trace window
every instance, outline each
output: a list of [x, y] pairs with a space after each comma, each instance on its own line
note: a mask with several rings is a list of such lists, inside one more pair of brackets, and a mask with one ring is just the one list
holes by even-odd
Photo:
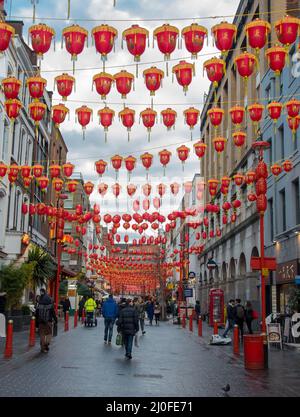
[[11, 206], [12, 190], [12, 186], [10, 182], [9, 188], [8, 203], [8, 210], [7, 221], [7, 225], [6, 226], [8, 230], [9, 228], [10, 216]]
[[23, 147], [25, 142], [26, 144], [26, 131], [24, 130], [22, 130], [22, 132], [19, 143], [18, 154], [18, 158], [17, 160], [19, 164], [22, 164], [23, 160]]
[[285, 189], [284, 189], [279, 192], [280, 197], [280, 217], [282, 220], [282, 225], [281, 232], [284, 232], [286, 229], [286, 197]]
[[7, 120], [5, 118], [4, 126], [4, 130], [2, 148], [2, 160], [5, 161], [7, 160], [8, 154], [7, 156], [8, 151], [8, 147], [9, 133], [10, 126]]
[[25, 161], [24, 161], [26, 165], [30, 165], [32, 160], [31, 150], [32, 144], [32, 140], [28, 137], [26, 141], [25, 157]]
[[298, 178], [292, 183], [293, 191], [294, 204], [295, 212], [295, 223], [296, 225], [300, 224], [300, 195], [299, 182], [299, 178]]
[[[266, 93], [265, 96], [267, 100], [268, 104], [269, 103], [273, 100], [272, 99], [271, 84], [269, 84], [266, 89]], [[266, 113], [266, 118], [267, 116], [267, 111]]]
[[266, 155], [266, 161], [264, 161], [268, 164], [272, 164], [273, 162], [272, 151], [272, 147], [273, 141], [272, 143], [272, 138], [270, 138], [266, 141], [270, 144], [269, 148], [267, 148], [265, 153]]
[[284, 128], [282, 124], [278, 130], [278, 158], [275, 159], [282, 160], [283, 160], [285, 156], [284, 141]]
[[21, 199], [21, 191], [19, 190], [17, 190], [15, 194], [14, 209], [13, 228], [14, 230], [18, 230], [18, 222], [20, 215], [20, 211], [21, 203], [20, 205]]
[[274, 221], [273, 204], [273, 200], [272, 198], [268, 200], [268, 204], [269, 220], [269, 232], [270, 241], [272, 242], [274, 239]]

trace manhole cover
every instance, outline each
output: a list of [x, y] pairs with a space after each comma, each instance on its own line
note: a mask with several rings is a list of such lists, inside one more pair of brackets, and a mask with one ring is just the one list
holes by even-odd
[[132, 376], [136, 377], [147, 378], [163, 378], [163, 376], [158, 374], [135, 374]]

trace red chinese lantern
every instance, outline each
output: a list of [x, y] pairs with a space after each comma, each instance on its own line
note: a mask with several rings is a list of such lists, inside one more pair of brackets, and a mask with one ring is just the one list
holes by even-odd
[[19, 172], [19, 166], [16, 164], [12, 164], [9, 169], [8, 175], [12, 177], [17, 177]]
[[265, 180], [268, 176], [268, 168], [265, 162], [260, 160], [257, 166], [255, 171], [256, 179], [257, 181], [260, 178], [265, 178]]
[[19, 115], [20, 111], [22, 107], [22, 103], [19, 100], [15, 99], [11, 99], [4, 102], [5, 106], [6, 114], [13, 124], [15, 120]]
[[[168, 24], [165, 24], [155, 29], [153, 35], [155, 39], [156, 37], [158, 47], [160, 51], [160, 52], [164, 54], [164, 59], [168, 61], [170, 59], [171, 53], [173, 53], [176, 47], [176, 42], [179, 34], [179, 30], [174, 26], [172, 26]], [[168, 65], [167, 67], [167, 77], [168, 75]]]
[[184, 164], [187, 159], [189, 155], [190, 149], [184, 145], [182, 145], [176, 149], [178, 156], [178, 157], [182, 163], [182, 167], [184, 171]]
[[84, 48], [85, 42], [87, 39], [88, 35], [88, 31], [78, 25], [73, 25], [71, 26], [63, 29], [62, 34], [65, 40], [65, 42], [66, 50], [71, 54], [71, 58], [73, 62], [73, 74], [75, 71], [75, 61], [77, 60], [77, 56], [82, 52]]
[[92, 114], [93, 113], [92, 109], [84, 105], [75, 110], [77, 117], [78, 121], [82, 127], [83, 137], [84, 140], [85, 138], [85, 134], [86, 126], [90, 123]]
[[288, 125], [292, 132], [293, 137], [293, 141], [294, 139], [295, 141], [296, 133], [300, 125], [300, 116], [296, 116], [295, 118], [292, 118], [288, 116], [287, 121], [288, 119]]
[[112, 50], [114, 46], [114, 43], [118, 33], [116, 29], [110, 26], [103, 24], [101, 25], [96, 27], [92, 29], [92, 34], [97, 52], [101, 54], [101, 58], [103, 62], [103, 63], [107, 60], [107, 56]]
[[15, 34], [15, 29], [11, 26], [7, 24], [8, 23], [2, 21], [1, 23], [0, 21], [0, 52], [3, 53], [9, 46], [11, 39]]
[[105, 214], [103, 220], [104, 218], [104, 222], [107, 224], [111, 223], [112, 221], [112, 216], [109, 214]]
[[175, 128], [175, 123], [177, 115], [177, 112], [174, 110], [170, 108], [164, 109], [166, 110], [161, 111], [162, 120], [164, 125], [166, 126], [168, 131], [173, 127]]
[[[119, 196], [121, 191], [121, 187], [118, 183], [114, 183], [116, 184], [113, 184], [112, 189], [114, 195], [117, 199]], [[119, 222], [114, 222], [117, 223]]]
[[108, 73], [102, 72], [98, 74], [96, 74], [93, 78], [93, 85], [95, 85], [97, 93], [100, 95], [102, 100], [105, 100], [107, 95], [111, 90], [112, 83], [114, 82], [114, 77]]
[[163, 149], [163, 150], [159, 152], [160, 163], [163, 165], [164, 171], [164, 177], [165, 175], [165, 169], [169, 162], [172, 154], [171, 152], [165, 149]]
[[73, 164], [69, 163], [65, 163], [64, 165], [63, 163], [62, 169], [63, 167], [63, 172], [64, 176], [68, 177], [68, 178], [72, 176], [75, 166]]
[[39, 178], [38, 179], [38, 184], [42, 191], [45, 192], [46, 192], [49, 182], [49, 178], [47, 177], [41, 177]]
[[150, 136], [151, 130], [155, 123], [157, 116], [157, 112], [151, 109], [152, 108], [148, 108], [146, 109], [140, 113], [140, 118], [142, 118], [142, 121], [144, 125], [147, 129], [148, 133], [148, 142], [150, 142]]
[[230, 177], [224, 176], [221, 179], [221, 185], [224, 187], [228, 188], [230, 184], [231, 180]]
[[57, 193], [60, 193], [62, 191], [63, 187], [63, 180], [59, 178], [55, 178], [52, 183], [54, 188]]
[[213, 141], [214, 147], [216, 152], [220, 153], [224, 151], [225, 147], [226, 142], [227, 144], [227, 139], [222, 137], [216, 137], [218, 138], [214, 138]]
[[[49, 172], [51, 179], [56, 178], [60, 176], [61, 169], [60, 165], [56, 165], [57, 164], [53, 165], [50, 165], [49, 168]], [[30, 174], [25, 173], [27, 174], [24, 176], [28, 177]]]
[[32, 171], [35, 178], [40, 178], [43, 174], [44, 167], [41, 165], [37, 165], [39, 164], [32, 166]]
[[161, 70], [155, 67], [150, 68], [143, 71], [143, 75], [145, 80], [145, 83], [147, 88], [150, 92], [150, 96], [154, 96], [156, 91], [161, 87], [163, 76], [164, 78], [164, 72]]
[[283, 44], [287, 49], [297, 40], [297, 37], [299, 33], [300, 22], [299, 18], [293, 17], [287, 15], [281, 19], [276, 22], [275, 23], [275, 28], [276, 32], [279, 42]]
[[275, 75], [279, 76], [284, 68], [286, 62], [287, 52], [285, 48], [277, 45], [276, 46], [271, 48], [267, 49], [266, 54], [266, 56], [268, 60], [268, 64], [271, 70], [275, 72]]
[[247, 185], [249, 185], [253, 183], [256, 179], [256, 175], [255, 171], [248, 171], [245, 176], [245, 181]]
[[8, 167], [4, 163], [0, 163], [0, 176], [1, 178], [5, 177], [5, 176], [7, 172]]
[[105, 144], [107, 141], [107, 135], [108, 129], [112, 124], [113, 119], [115, 114], [114, 110], [110, 109], [109, 107], [105, 106], [104, 108], [99, 110], [98, 113], [99, 119], [100, 117], [100, 124], [104, 127], [105, 139]]
[[123, 158], [121, 156], [117, 155], [116, 155], [112, 157], [111, 160], [112, 165], [116, 172], [116, 179], [118, 176], [118, 172], [122, 165]]
[[241, 186], [243, 183], [245, 178], [244, 177], [242, 174], [237, 174], [233, 176], [234, 181], [236, 185], [237, 186]]
[[45, 104], [41, 102], [33, 102], [29, 104], [29, 110], [30, 116], [33, 120], [35, 124], [36, 128], [36, 136], [38, 133], [38, 127], [40, 122], [44, 117], [47, 108], [46, 104]]
[[127, 192], [130, 197], [132, 197], [135, 193], [137, 189], [137, 187], [133, 184], [128, 184], [127, 187]]
[[256, 194], [252, 193], [251, 193], [249, 194], [248, 194], [247, 198], [249, 202], [253, 202], [256, 201], [257, 197]]
[[147, 180], [148, 178], [148, 171], [150, 168], [152, 164], [153, 159], [153, 155], [147, 152], [143, 154], [140, 157], [142, 161], [143, 166], [144, 166], [147, 171]]
[[274, 176], [276, 177], [281, 174], [282, 170], [282, 167], [278, 164], [273, 164], [271, 167], [271, 171]]
[[294, 118], [298, 116], [300, 111], [300, 101], [294, 98], [285, 103], [285, 106], [289, 117]]
[[31, 26], [28, 30], [31, 37], [31, 42], [32, 48], [37, 55], [40, 61], [43, 59], [43, 55], [49, 51], [53, 37], [55, 36], [55, 30], [45, 24], [38, 24]]
[[229, 112], [230, 112], [232, 123], [235, 125], [241, 125], [243, 122], [245, 112], [245, 108], [240, 106], [235, 106], [231, 108]]
[[282, 104], [278, 102], [272, 101], [271, 103], [267, 105], [267, 109], [270, 117], [272, 119], [275, 124], [281, 116], [283, 106]]
[[192, 146], [194, 146], [195, 154], [196, 154], [198, 158], [202, 158], [205, 154], [205, 153], [207, 146], [204, 142], [199, 141]]
[[233, 134], [233, 139], [235, 146], [240, 147], [244, 145], [246, 138], [246, 133], [242, 132], [236, 132], [234, 133]]
[[30, 185], [33, 178], [32, 176], [28, 177], [23, 178], [23, 184], [25, 188], [28, 188]]
[[28, 212], [28, 205], [26, 203], [22, 203], [22, 207], [21, 210], [23, 215], [26, 215]]
[[164, 196], [166, 190], [166, 186], [164, 184], [160, 184], [157, 186], [158, 194], [161, 196], [159, 197], [163, 197], [163, 194]]
[[[194, 108], [195, 107], [190, 107], [183, 112], [185, 120], [185, 123], [189, 126], [191, 131], [193, 130], [195, 126], [198, 122], [200, 111], [199, 110]], [[192, 131], [191, 133], [191, 141], [192, 139]]]
[[[176, 196], [178, 193], [180, 189], [180, 185], [179, 184], [175, 182], [175, 183], [170, 184], [170, 189], [172, 194]], [[175, 221], [175, 216], [174, 219]], [[171, 220], [173, 219], [168, 219]]]
[[246, 51], [236, 57], [234, 61], [238, 72], [241, 77], [243, 77], [245, 86], [245, 95], [247, 95], [247, 85], [248, 79], [253, 73], [255, 69], [258, 65], [258, 62], [256, 56]]
[[234, 200], [232, 203], [232, 207], [235, 209], [237, 209], [241, 207], [241, 201], [237, 199], [238, 200]]
[[191, 84], [193, 76], [195, 75], [195, 68], [194, 64], [191, 64], [183, 60], [173, 67], [172, 71], [173, 75], [175, 73], [178, 84], [183, 87], [183, 91], [186, 93], [188, 89], [188, 86]]
[[230, 211], [231, 205], [231, 203], [227, 201], [223, 203], [222, 208], [226, 213], [229, 209]]
[[224, 76], [226, 71], [226, 64], [224, 60], [217, 58], [213, 58], [204, 62], [203, 66], [206, 71], [208, 78], [213, 84], [213, 85], [216, 89]]
[[68, 96], [72, 94], [73, 87], [75, 84], [75, 78], [65, 73], [62, 74], [62, 75], [55, 77], [55, 83], [57, 87], [58, 93], [58, 94], [62, 96], [62, 101], [66, 101]]
[[[143, 28], [136, 24], [134, 24], [123, 32], [122, 39], [126, 41], [128, 51], [134, 56], [134, 61], [139, 63], [141, 55], [145, 52], [147, 38], [149, 41], [149, 33], [147, 29]], [[137, 75], [138, 77], [138, 72]]]
[[130, 139], [130, 135], [129, 132], [130, 132], [135, 120], [135, 111], [127, 107], [126, 107], [121, 111], [119, 113], [119, 119], [121, 119], [123, 125], [127, 128], [128, 136], [128, 143]]
[[[14, 77], [10, 77], [2, 80], [2, 84], [3, 90], [6, 100], [10, 100], [17, 99], [20, 89], [21, 85], [21, 81]], [[1, 33], [1, 29], [0, 31]]]
[[210, 121], [215, 128], [216, 129], [222, 122], [224, 114], [224, 110], [220, 108], [213, 108], [209, 110], [208, 111], [207, 113], [210, 119]]
[[216, 194], [217, 190], [217, 189], [219, 182], [217, 179], [212, 179], [208, 180], [208, 186], [210, 195], [213, 196]]
[[132, 85], [134, 81], [134, 75], [130, 73], [129, 73], [125, 70], [121, 70], [120, 72], [114, 75], [114, 78], [117, 90], [121, 95], [121, 97], [125, 99], [127, 98], [127, 94], [131, 91]]
[[245, 29], [246, 31], [249, 46], [254, 49], [255, 49], [257, 54], [258, 54], [259, 50], [264, 48], [267, 42], [268, 36], [271, 30], [271, 25], [266, 21], [257, 18], [246, 25]]
[[237, 31], [237, 29], [236, 25], [228, 23], [229, 22], [221, 22], [221, 23], [214, 26], [213, 26], [211, 30], [213, 35], [216, 47], [221, 51], [222, 55], [226, 56], [228, 53], [228, 51], [232, 49], [235, 39]]
[[264, 213], [267, 209], [267, 199], [265, 194], [260, 194], [262, 195], [258, 195], [256, 201], [257, 210], [260, 214], [264, 214]]
[[127, 158], [124, 158], [125, 166], [128, 172], [129, 176], [128, 180], [129, 179], [130, 181], [130, 175], [134, 168], [135, 168], [136, 158], [132, 156], [128, 156]]
[[99, 160], [95, 162], [96, 172], [101, 176], [103, 175], [106, 169], [107, 164], [106, 162], [102, 160]]
[[67, 184], [68, 192], [72, 193], [76, 192], [77, 188], [78, 182], [74, 180], [70, 180], [72, 181], [68, 181]]
[[282, 165], [283, 168], [285, 172], [290, 172], [293, 168], [293, 163], [289, 160], [287, 160], [283, 162]]
[[52, 106], [52, 119], [56, 127], [59, 128], [60, 124], [64, 122], [66, 117], [69, 112], [69, 109], [63, 104], [60, 104]]
[[83, 184], [85, 185], [83, 187], [85, 192], [88, 196], [91, 195], [94, 189], [94, 184], [92, 182], [89, 181]]
[[205, 38], [208, 34], [208, 32], [206, 28], [197, 24], [198, 23], [194, 23], [189, 26], [183, 28], [181, 34], [184, 39], [186, 48], [192, 55], [192, 59], [197, 58], [197, 54], [203, 49]]
[[257, 104], [255, 104], [248, 106], [248, 109], [251, 120], [256, 124], [258, 124], [261, 120], [263, 115], [264, 107], [265, 106], [255, 103]]
[[104, 197], [107, 192], [108, 188], [108, 185], [104, 183], [100, 183], [98, 186], [98, 191], [102, 198]]
[[26, 84], [28, 88], [30, 96], [36, 101], [43, 97], [44, 91], [47, 84], [47, 81], [43, 78], [39, 76], [35, 77], [31, 77], [27, 79]]

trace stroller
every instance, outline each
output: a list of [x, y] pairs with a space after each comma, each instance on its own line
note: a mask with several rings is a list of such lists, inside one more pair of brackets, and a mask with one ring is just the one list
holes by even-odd
[[87, 327], [93, 327], [94, 324], [95, 328], [97, 325], [96, 310], [92, 311], [94, 312], [88, 312], [86, 313], [86, 317], [84, 322], [84, 326]]

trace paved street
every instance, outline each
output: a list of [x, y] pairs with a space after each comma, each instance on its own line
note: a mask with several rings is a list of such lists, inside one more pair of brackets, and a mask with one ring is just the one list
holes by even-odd
[[266, 371], [248, 371], [244, 369], [242, 357], [237, 358], [232, 355], [232, 347], [208, 346], [209, 337], [208, 330], [204, 324], [204, 337], [200, 339], [197, 335], [195, 328], [193, 334], [189, 331], [171, 323], [163, 323], [158, 327], [146, 327], [147, 334], [140, 338], [140, 348], [133, 348], [133, 361], [125, 360], [122, 348], [115, 345], [109, 346], [103, 344], [103, 321], [101, 318], [99, 327], [71, 329], [68, 333], [60, 332], [47, 355], [40, 353], [38, 344], [33, 349], [10, 360], [0, 359], [0, 396], [109, 396], [168, 396], [172, 397], [187, 396], [225, 396], [221, 388], [229, 383], [231, 387], [230, 396], [299, 396], [299, 380], [300, 370], [299, 351], [272, 351], [270, 355], [270, 369]]

